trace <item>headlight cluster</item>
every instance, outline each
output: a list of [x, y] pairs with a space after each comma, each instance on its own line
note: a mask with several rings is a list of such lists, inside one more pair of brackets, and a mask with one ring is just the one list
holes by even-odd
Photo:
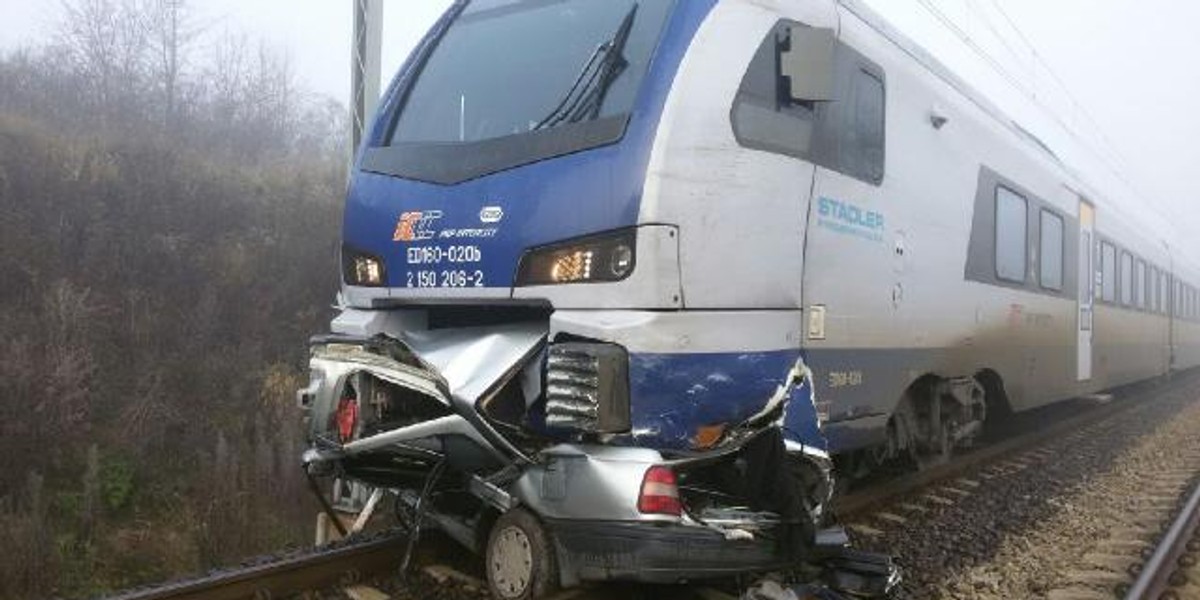
[[386, 275], [383, 260], [379, 257], [344, 246], [341, 253], [342, 259], [343, 280], [348, 285], [368, 287], [381, 287], [385, 285]]
[[522, 257], [515, 285], [526, 286], [580, 283], [615, 282], [625, 279], [633, 272], [636, 261], [636, 230], [624, 230], [618, 232], [578, 239], [530, 250]]
[[620, 433], [628, 431], [631, 426], [628, 373], [628, 356], [624, 348], [614, 344], [579, 342], [550, 344], [547, 356], [545, 381], [546, 403], [546, 424], [552, 427], [591, 433]]

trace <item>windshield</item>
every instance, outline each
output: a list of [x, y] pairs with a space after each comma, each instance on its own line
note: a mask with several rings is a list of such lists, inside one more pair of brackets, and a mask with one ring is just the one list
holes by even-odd
[[[432, 50], [406, 97], [390, 143], [477, 142], [585, 120], [629, 114], [673, 0], [474, 0], [466, 7]], [[565, 102], [573, 104], [580, 87], [604, 87], [591, 97], [597, 105], [570, 118], [556, 118]], [[608, 77], [591, 74], [607, 67]]]

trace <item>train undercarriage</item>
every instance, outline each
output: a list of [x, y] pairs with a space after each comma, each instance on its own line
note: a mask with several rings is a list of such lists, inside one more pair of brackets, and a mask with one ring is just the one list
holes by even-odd
[[843, 476], [839, 483], [842, 490], [858, 481], [865, 480], [900, 469], [926, 470], [950, 462], [955, 455], [976, 446], [989, 430], [1002, 424], [1011, 413], [1005, 395], [1003, 384], [999, 377], [985, 370], [973, 377], [946, 378], [928, 375], [917, 379], [902, 396], [888, 420], [882, 443], [836, 455], [837, 471]]

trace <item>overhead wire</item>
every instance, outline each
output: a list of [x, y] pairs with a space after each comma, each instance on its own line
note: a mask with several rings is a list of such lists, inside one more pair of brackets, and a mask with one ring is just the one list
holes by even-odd
[[1028, 89], [997, 60], [981, 46], [964, 30], [948, 16], [929, 0], [917, 0], [920, 5], [940, 22], [989, 65], [1012, 86], [1023, 93], [1029, 93]]
[[[1083, 148], [1094, 155], [1107, 170], [1139, 197], [1145, 197], [1117, 163], [1127, 163], [1108, 139], [1095, 119], [1069, 90], [1061, 76], [1044, 60], [1029, 38], [997, 0], [990, 0], [1006, 23], [1017, 35], [1028, 50], [1034, 62], [1034, 70], [1039, 65], [1048, 73], [1059, 89], [1065, 93], [1074, 110], [1085, 118], [1111, 157], [1084, 138], [1082, 134], [1039, 96], [1036, 89], [1027, 85], [956, 22], [930, 0], [917, 0], [921, 6], [1020, 94], [1025, 96]], [[966, 0], [967, 7], [981, 18], [984, 24], [1008, 51], [1017, 59], [1018, 54], [1002, 33], [982, 10], [970, 0]], [[1165, 207], [1152, 200], [1161, 213], [1166, 213]]]
[[[1105, 157], [1100, 149], [1093, 148], [1072, 128], [1063, 123], [1068, 133], [1098, 157], [1109, 171], [1133, 191], [1138, 192], [1138, 188], [1121, 169], [1128, 168], [1128, 162], [1111, 141], [1098, 121], [1075, 95], [1059, 73], [1046, 61], [1028, 36], [998, 0], [989, 0], [992, 6], [1028, 51], [1035, 67], [1040, 66], [1065, 96], [1076, 114], [1086, 120], [1100, 144], [1111, 156]], [[984, 11], [978, 9], [978, 12], [995, 34], [1008, 46], [1003, 37], [994, 27]], [[1051, 112], [1049, 108], [1041, 104], [1044, 111]], [[1110, 160], [1124, 165], [1109, 164]]]
[[965, 5], [969, 11], [977, 15], [992, 34], [1016, 61], [1020, 61], [1024, 59], [1021, 54], [1017, 52], [980, 6], [974, 2], [967, 0]]

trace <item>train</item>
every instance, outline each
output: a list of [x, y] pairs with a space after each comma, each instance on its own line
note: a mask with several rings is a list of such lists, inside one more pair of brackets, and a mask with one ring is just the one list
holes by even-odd
[[[800, 359], [812, 370], [819, 418], [831, 449], [838, 453], [883, 446], [928, 454], [970, 437], [985, 416], [1040, 406], [1200, 364], [1200, 273], [1178, 248], [1176, 233], [1137, 226], [1138, 201], [1105, 196], [1064, 165], [1045, 145], [858, 0], [756, 2], [689, 0], [578, 6], [573, 16], [552, 17], [508, 3], [456, 3], [433, 28], [389, 87], [356, 162], [345, 208], [342, 300], [351, 309], [459, 311], [472, 306], [545, 319], [552, 336], [620, 343], [629, 355], [633, 442], [686, 447], [700, 428], [717, 426], [758, 410]], [[635, 16], [623, 40], [618, 74], [600, 47], [628, 13]], [[514, 34], [537, 42], [511, 44]]]
[[[1003, 416], [1200, 365], [1200, 274], [1178, 233], [1139, 224], [1140, 202], [1091, 186], [1036, 137], [858, 0], [458, 0], [431, 28], [388, 87], [353, 164], [343, 220], [342, 285], [332, 334], [397, 341], [405, 363], [444, 375], [445, 394], [479, 410], [472, 423], [524, 440], [574, 440], [611, 448], [648, 448], [677, 459], [717, 449], [766, 416], [779, 427], [787, 452], [821, 462], [833, 455], [941, 461]], [[343, 402], [328, 401], [315, 433], [342, 423]]]

